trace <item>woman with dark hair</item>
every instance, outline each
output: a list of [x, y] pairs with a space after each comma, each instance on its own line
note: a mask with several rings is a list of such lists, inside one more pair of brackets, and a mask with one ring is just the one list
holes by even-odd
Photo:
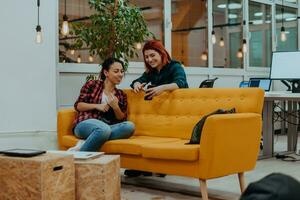
[[131, 86], [136, 93], [142, 90], [147, 83], [151, 83], [152, 87], [145, 90], [149, 99], [160, 94], [164, 91], [171, 91], [180, 88], [188, 88], [188, 84], [186, 79], [186, 75], [182, 66], [178, 61], [172, 60], [169, 54], [165, 48], [160, 41], [156, 40], [152, 40], [145, 43], [142, 51], [143, 53], [146, 70], [142, 75], [142, 76], [132, 82]]
[[123, 78], [124, 74], [124, 66], [122, 61], [114, 58], [108, 58], [103, 62], [101, 71], [99, 75], [100, 80], [92, 80], [87, 82], [82, 88], [79, 96], [73, 107], [78, 112], [74, 122], [74, 134], [81, 139], [76, 146], [68, 150], [93, 151], [98, 151], [101, 146], [108, 140], [121, 139], [129, 138], [134, 131], [134, 124], [129, 121], [125, 121], [127, 116], [127, 95], [121, 90], [116, 88]]

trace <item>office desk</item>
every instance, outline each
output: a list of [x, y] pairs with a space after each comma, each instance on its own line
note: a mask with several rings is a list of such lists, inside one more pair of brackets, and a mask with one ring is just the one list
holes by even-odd
[[274, 150], [274, 143], [273, 139], [274, 133], [274, 128], [273, 117], [274, 113], [273, 106], [275, 100], [283, 101], [287, 102], [288, 108], [288, 112], [294, 114], [288, 116], [287, 121], [292, 122], [288, 124], [288, 129], [287, 138], [288, 136], [287, 149], [289, 151], [293, 151], [297, 141], [297, 124], [298, 124], [297, 117], [298, 116], [297, 109], [297, 105], [300, 100], [300, 93], [296, 93], [275, 91], [273, 92], [266, 92], [265, 95], [264, 105], [263, 112], [263, 143], [264, 145], [262, 158], [269, 158], [273, 156]]

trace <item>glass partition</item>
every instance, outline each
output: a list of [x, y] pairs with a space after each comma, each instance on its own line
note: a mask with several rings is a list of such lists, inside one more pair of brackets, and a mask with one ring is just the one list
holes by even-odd
[[242, 27], [241, 25], [243, 20], [242, 11], [242, 0], [214, 0], [213, 3], [213, 8], [212, 12], [213, 14], [213, 32], [215, 35], [215, 42], [213, 38], [213, 43], [216, 42], [213, 46], [213, 66], [220, 68], [243, 68], [243, 54], [241, 51], [242, 39]]
[[[103, 62], [95, 56], [91, 56], [89, 53], [89, 49], [86, 45], [80, 48], [76, 48], [75, 42], [76, 38], [74, 34], [72, 29], [72, 25], [77, 22], [81, 22], [90, 23], [89, 16], [96, 12], [90, 8], [87, 0], [84, 1], [80, 0], [67, 0], [65, 5], [65, 0], [59, 0], [59, 62], [68, 63], [99, 63]], [[155, 38], [163, 41], [164, 34], [163, 23], [163, 17], [164, 5], [162, 0], [153, 0], [149, 1], [139, 0], [130, 0], [129, 3], [140, 8], [146, 22], [149, 30], [154, 34]], [[64, 36], [61, 32], [63, 20], [65, 14], [67, 15], [69, 24], [69, 28], [70, 30], [68, 34]], [[143, 61], [142, 54], [140, 49], [144, 44], [137, 44], [140, 48], [136, 51], [139, 56], [128, 60], [130, 61]]]
[[298, 35], [297, 14], [297, 9], [280, 5], [276, 5], [276, 26], [277, 44], [276, 51], [294, 51], [298, 50]]
[[[149, 31], [153, 33], [156, 39], [160, 40], [164, 43], [164, 30], [163, 26], [164, 12], [164, 4], [163, 0], [153, 0], [149, 1], [141, 0], [131, 0], [128, 2], [133, 5], [139, 7], [142, 11], [142, 13], [147, 24]], [[139, 48], [136, 52], [138, 53], [138, 57], [135, 57], [128, 60], [130, 61], [143, 61], [143, 58], [141, 49], [143, 47], [143, 44], [138, 44], [141, 48]]]
[[250, 67], [270, 67], [271, 62], [272, 44], [272, 36], [271, 32], [272, 28], [271, 20], [272, 18], [271, 13], [271, 5], [264, 4], [250, 1], [249, 4], [249, 29], [250, 33], [249, 44], [250, 44], [249, 49], [249, 57]]
[[200, 0], [172, 0], [172, 7], [171, 5], [172, 13], [172, 57], [177, 60], [181, 62], [186, 66], [207, 67], [208, 54], [207, 51], [207, 5], [206, 1]]

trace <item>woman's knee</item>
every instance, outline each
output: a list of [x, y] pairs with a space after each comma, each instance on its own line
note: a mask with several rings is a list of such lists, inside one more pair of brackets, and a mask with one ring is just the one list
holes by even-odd
[[124, 121], [124, 128], [126, 132], [132, 135], [135, 129], [135, 124], [134, 123], [130, 121], [126, 121], [125, 123]]

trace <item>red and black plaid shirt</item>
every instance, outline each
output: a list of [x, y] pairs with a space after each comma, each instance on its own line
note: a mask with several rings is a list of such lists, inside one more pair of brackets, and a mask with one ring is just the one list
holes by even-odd
[[[95, 110], [84, 111], [82, 112], [77, 109], [77, 105], [81, 102], [95, 104], [99, 104], [101, 103], [104, 86], [104, 82], [99, 80], [92, 80], [85, 83], [85, 84], [81, 89], [80, 94], [77, 100], [74, 105], [75, 110], [78, 112], [73, 124], [74, 124], [74, 127], [80, 122], [84, 120], [91, 119], [99, 119], [103, 118], [106, 113]], [[127, 118], [127, 96], [122, 90], [115, 88], [115, 95], [118, 99], [119, 103], [118, 103], [121, 110], [125, 115], [124, 120]], [[107, 116], [105, 121], [109, 120], [111, 125], [120, 122], [115, 116], [114, 112], [110, 112], [114, 114], [108, 116], [111, 118], [107, 120]], [[109, 109], [112, 111], [112, 108]]]

